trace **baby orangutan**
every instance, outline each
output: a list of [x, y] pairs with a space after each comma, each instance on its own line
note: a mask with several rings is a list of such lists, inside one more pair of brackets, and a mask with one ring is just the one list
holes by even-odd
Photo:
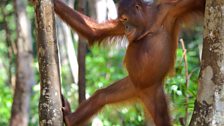
[[98, 23], [94, 20], [70, 8], [60, 1], [58, 0], [54, 0], [55, 11], [61, 18], [65, 22], [69, 25], [80, 35], [87, 39], [91, 45], [98, 43], [108, 43], [105, 41], [101, 41], [107, 38], [112, 38], [118, 36], [126, 36], [129, 42], [124, 59], [125, 66], [128, 72], [128, 76], [115, 82], [111, 85], [103, 89], [99, 89], [94, 95], [80, 105], [75, 112], [72, 113], [65, 109], [64, 114], [65, 121], [68, 126], [78, 126], [83, 124], [103, 107], [107, 104], [118, 103], [133, 98], [139, 99], [143, 104], [146, 110], [152, 118], [156, 126], [171, 126], [171, 120], [169, 115], [167, 103], [163, 87], [163, 82], [166, 76], [173, 67], [175, 59], [175, 54], [178, 42], [178, 35], [180, 31], [180, 25], [183, 23], [187, 23], [196, 17], [203, 15], [205, 7], [205, 0], [161, 0], [156, 2], [150, 3], [143, 0], [120, 0], [118, 7], [118, 18], [114, 20], [110, 20], [103, 23]]

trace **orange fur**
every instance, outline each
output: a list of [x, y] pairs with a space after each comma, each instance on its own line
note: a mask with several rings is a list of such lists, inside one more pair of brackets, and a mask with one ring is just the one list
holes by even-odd
[[101, 43], [107, 43], [104, 39], [109, 37], [122, 36], [127, 36], [129, 43], [124, 60], [125, 65], [128, 72], [128, 76], [103, 89], [98, 90], [92, 97], [80, 105], [76, 111], [70, 114], [65, 114], [65, 120], [67, 125], [74, 125], [76, 126], [84, 124], [90, 117], [96, 113], [105, 105], [125, 101], [129, 99], [136, 98], [142, 101], [148, 113], [150, 114], [154, 121], [156, 126], [171, 126], [171, 123], [168, 108], [163, 88], [163, 82], [168, 73], [174, 66], [176, 48], [177, 48], [178, 35], [180, 31], [180, 25], [188, 22], [204, 13], [205, 4], [205, 0], [161, 0], [157, 2], [149, 4], [144, 2], [141, 0], [120, 0], [118, 10], [119, 19], [108, 21], [100, 24], [86, 16], [76, 11], [74, 11], [58, 0], [55, 0], [55, 10], [58, 15], [76, 31], [81, 35], [88, 39], [90, 44]]

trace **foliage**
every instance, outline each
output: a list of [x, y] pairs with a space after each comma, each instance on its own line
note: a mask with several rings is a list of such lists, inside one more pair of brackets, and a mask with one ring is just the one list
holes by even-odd
[[[104, 48], [94, 47], [91, 49], [91, 53], [87, 56], [87, 87], [87, 91], [89, 94], [93, 94], [96, 90], [97, 89], [107, 86], [117, 80], [121, 79], [126, 76], [127, 76], [127, 73], [123, 67], [122, 60], [124, 56], [124, 49], [110, 49]], [[138, 104], [134, 106], [123, 107], [115, 104], [107, 107], [103, 109], [103, 113], [100, 113], [99, 116], [105, 126], [113, 126], [111, 125], [120, 126], [134, 126], [143, 125], [144, 121], [143, 114], [144, 116], [143, 110]], [[114, 109], [117, 105], [119, 109]], [[113, 110], [115, 111], [110, 111]]]
[[[4, 78], [5, 77], [0, 77], [0, 87], [1, 91], [0, 96], [0, 118], [1, 116], [0, 120], [0, 124], [1, 126], [5, 126], [8, 125], [8, 120], [10, 117], [11, 108], [12, 104], [12, 91], [8, 85], [4, 85], [7, 84], [4, 82], [6, 82]], [[6, 74], [4, 72], [3, 74], [1, 70], [0, 74], [2, 75]]]
[[[10, 23], [8, 26], [9, 31], [11, 31], [15, 29], [15, 26], [13, 12], [13, 8], [12, 4], [8, 3], [11, 1], [7, 1], [9, 2], [6, 2], [4, 7], [4, 9], [2, 4], [0, 4], [0, 76], [0, 90], [1, 88], [0, 97], [0, 125], [8, 125], [8, 121], [10, 117], [12, 102], [13, 93], [12, 89], [13, 85], [11, 85], [10, 81], [11, 81], [9, 77], [10, 73], [14, 71], [13, 67], [9, 66], [11, 65], [11, 60], [14, 61], [14, 57], [9, 57], [12, 59], [9, 59], [8, 44], [6, 41], [6, 30], [5, 32], [6, 21]], [[12, 33], [11, 40], [15, 39], [15, 35], [16, 34]], [[3, 14], [7, 15], [7, 17], [3, 15]]]

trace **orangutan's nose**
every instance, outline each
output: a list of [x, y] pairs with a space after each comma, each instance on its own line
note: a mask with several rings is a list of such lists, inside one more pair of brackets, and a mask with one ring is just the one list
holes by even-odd
[[120, 21], [123, 22], [123, 23], [128, 21], [128, 17], [125, 15], [121, 15], [119, 18]]

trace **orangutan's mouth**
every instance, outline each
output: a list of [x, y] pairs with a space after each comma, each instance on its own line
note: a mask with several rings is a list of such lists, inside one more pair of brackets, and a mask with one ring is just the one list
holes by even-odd
[[125, 25], [125, 34], [127, 37], [129, 41], [131, 41], [135, 38], [136, 28], [130, 25]]

